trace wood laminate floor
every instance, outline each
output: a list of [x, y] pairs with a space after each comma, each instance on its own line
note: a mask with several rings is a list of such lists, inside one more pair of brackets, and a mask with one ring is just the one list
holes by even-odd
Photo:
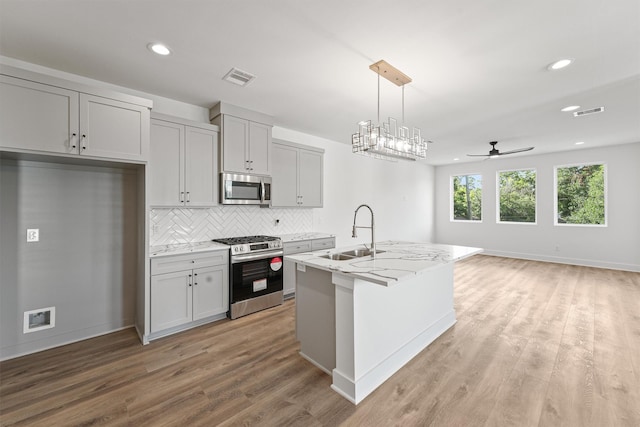
[[132, 329], [0, 363], [0, 425], [59, 426], [67, 425], [180, 426], [246, 425], [285, 426], [640, 426], [640, 274], [626, 272], [476, 255], [455, 265], [455, 301], [458, 323], [416, 357], [356, 407], [330, 390], [331, 378], [300, 357], [294, 333], [294, 302], [240, 319], [211, 324], [141, 346]]

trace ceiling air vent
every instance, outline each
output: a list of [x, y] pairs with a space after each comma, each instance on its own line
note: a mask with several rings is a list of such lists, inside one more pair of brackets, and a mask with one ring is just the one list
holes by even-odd
[[255, 79], [255, 76], [247, 72], [241, 70], [234, 67], [223, 77], [223, 80], [241, 86], [245, 86]]
[[604, 107], [598, 107], [596, 108], [586, 110], [578, 111], [577, 111], [573, 113], [574, 117], [579, 117], [592, 114], [599, 113], [604, 111]]

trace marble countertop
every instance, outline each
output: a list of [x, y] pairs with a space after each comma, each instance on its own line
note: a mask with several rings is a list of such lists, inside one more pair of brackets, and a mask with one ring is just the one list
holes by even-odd
[[178, 255], [199, 252], [222, 250], [229, 250], [229, 246], [219, 243], [211, 241], [204, 241], [202, 242], [196, 242], [180, 244], [175, 244], [155, 246], [151, 246], [149, 249], [149, 254], [150, 258], [161, 256]]
[[454, 262], [481, 252], [481, 248], [425, 243], [393, 241], [384, 241], [376, 244], [376, 250], [385, 252], [376, 254], [375, 260], [368, 256], [347, 260], [331, 260], [321, 256], [332, 253], [339, 253], [364, 247], [361, 245], [304, 253], [287, 256], [287, 258], [303, 265], [328, 271], [337, 272], [385, 286], [391, 286], [405, 279], [414, 277], [440, 265]]
[[278, 235], [276, 236], [281, 238], [283, 243], [298, 241], [318, 239], [325, 238], [335, 237], [335, 235], [326, 233], [316, 232], [306, 232], [302, 233], [296, 233], [290, 234]]

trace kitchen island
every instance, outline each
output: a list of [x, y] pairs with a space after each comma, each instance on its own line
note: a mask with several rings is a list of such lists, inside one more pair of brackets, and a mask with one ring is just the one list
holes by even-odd
[[454, 262], [483, 251], [478, 248], [422, 243], [388, 241], [377, 243], [377, 257], [338, 255], [365, 249], [361, 246], [296, 254], [288, 258], [296, 263], [296, 335], [301, 344], [300, 355], [333, 377], [332, 389], [356, 405], [456, 322], [453, 300], [453, 268]]

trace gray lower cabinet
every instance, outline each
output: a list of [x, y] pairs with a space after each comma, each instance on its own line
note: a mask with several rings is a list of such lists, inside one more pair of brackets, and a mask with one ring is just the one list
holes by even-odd
[[300, 253], [326, 249], [330, 249], [335, 247], [335, 237], [327, 237], [329, 238], [324, 238], [283, 243], [284, 260], [283, 267], [283, 292], [285, 299], [292, 298], [295, 294], [296, 272], [296, 266], [295, 262], [288, 260], [286, 256]]
[[176, 332], [180, 326], [188, 327], [195, 322], [215, 316], [224, 314], [228, 311], [229, 288], [228, 255], [227, 251], [217, 251], [197, 254], [158, 257], [151, 260], [151, 333], [153, 334], [173, 328]]

